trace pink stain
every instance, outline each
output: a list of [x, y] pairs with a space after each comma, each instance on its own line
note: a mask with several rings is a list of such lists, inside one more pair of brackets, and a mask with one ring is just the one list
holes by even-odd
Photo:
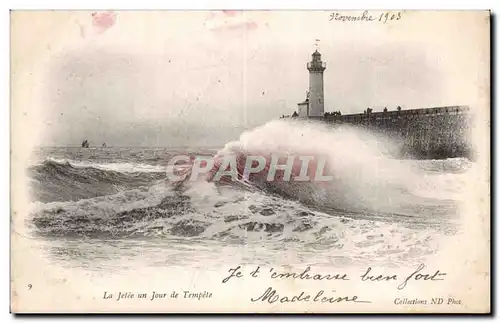
[[239, 13], [240, 15], [240, 11], [232, 10], [222, 10], [223, 14], [227, 16], [233, 17], [238, 15]]
[[91, 14], [92, 18], [92, 22], [93, 26], [99, 28], [100, 32], [104, 32], [105, 31], [114, 25], [116, 21], [116, 15], [114, 12], [110, 11], [105, 11], [107, 12], [95, 12]]

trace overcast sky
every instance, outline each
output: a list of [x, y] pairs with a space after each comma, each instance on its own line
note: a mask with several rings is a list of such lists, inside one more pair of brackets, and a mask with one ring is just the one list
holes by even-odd
[[[105, 142], [110, 146], [219, 146], [238, 137], [241, 132], [296, 110], [296, 103], [304, 100], [308, 84], [306, 64], [315, 48], [316, 39], [320, 39], [318, 48], [327, 66], [324, 76], [325, 111], [339, 110], [344, 114], [361, 112], [369, 106], [380, 112], [385, 106], [394, 110], [399, 104], [405, 109], [445, 105], [476, 104], [484, 65], [480, 58], [488, 50], [478, 32], [481, 20], [472, 14], [403, 13], [401, 20], [386, 23], [329, 21], [330, 12], [256, 12], [232, 13], [202, 11], [194, 12], [164, 12], [120, 12], [99, 22], [89, 12], [37, 14], [40, 22], [24, 27], [23, 32], [34, 32], [46, 58], [29, 73], [38, 73], [33, 85], [39, 98], [29, 108], [43, 131], [43, 146], [78, 146], [85, 137], [97, 146]], [[355, 16], [361, 12], [343, 12]]]

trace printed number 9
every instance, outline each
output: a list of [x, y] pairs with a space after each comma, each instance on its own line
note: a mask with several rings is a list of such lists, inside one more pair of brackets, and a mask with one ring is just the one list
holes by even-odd
[[32, 284], [28, 284], [28, 290], [31, 290], [32, 286]]

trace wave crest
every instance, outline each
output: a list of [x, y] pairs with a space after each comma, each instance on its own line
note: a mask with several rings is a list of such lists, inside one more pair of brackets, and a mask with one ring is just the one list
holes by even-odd
[[113, 194], [123, 190], [152, 185], [155, 181], [165, 178], [165, 172], [159, 172], [155, 173], [151, 172], [147, 173], [136, 172], [126, 173], [90, 166], [76, 166], [68, 161], [56, 161], [51, 159], [47, 159], [42, 163], [29, 168], [30, 186], [32, 197], [36, 200], [41, 202], [66, 201], [72, 201], [106, 195]]

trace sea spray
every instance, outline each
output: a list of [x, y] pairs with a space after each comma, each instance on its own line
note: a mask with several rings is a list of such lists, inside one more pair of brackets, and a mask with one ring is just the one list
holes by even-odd
[[[316, 205], [320, 207], [383, 212], [398, 212], [414, 187], [422, 187], [418, 183], [419, 177], [407, 163], [391, 157], [391, 152], [395, 151], [396, 144], [388, 138], [350, 126], [332, 126], [308, 121], [294, 120], [275, 120], [253, 130], [243, 133], [238, 141], [230, 142], [213, 157], [210, 167], [204, 166], [208, 174], [204, 179], [208, 181], [221, 182], [220, 169], [229, 165], [223, 161], [236, 158], [239, 176], [246, 173], [249, 159], [259, 156], [267, 162], [266, 167], [249, 179], [252, 185], [273, 193], [311, 205]], [[274, 156], [281, 157], [280, 166], [292, 157], [296, 161], [301, 158], [308, 161], [312, 160], [313, 166], [307, 174], [312, 176], [310, 181], [298, 181], [294, 179], [303, 175], [300, 164], [290, 164], [294, 170], [291, 180], [287, 169], [272, 169]], [[235, 185], [235, 176], [226, 176], [222, 184]], [[325, 176], [318, 177], [317, 167], [323, 172], [321, 162], [326, 160]], [[200, 175], [198, 167], [196, 175]]]

